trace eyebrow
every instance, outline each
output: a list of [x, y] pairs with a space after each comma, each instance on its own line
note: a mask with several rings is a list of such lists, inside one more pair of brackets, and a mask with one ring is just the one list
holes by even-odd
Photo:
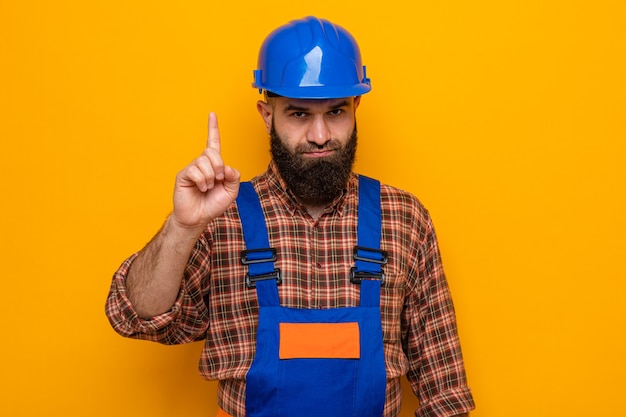
[[[286, 111], [307, 111], [311, 108], [308, 107], [298, 106], [294, 104], [289, 103], [285, 109], [283, 110]], [[349, 105], [348, 101], [347, 100], [343, 100], [329, 107], [330, 110], [334, 110]]]

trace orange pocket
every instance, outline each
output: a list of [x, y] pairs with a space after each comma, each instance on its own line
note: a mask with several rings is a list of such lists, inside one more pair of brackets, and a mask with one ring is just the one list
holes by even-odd
[[279, 355], [280, 359], [311, 358], [333, 358], [356, 359], [360, 358], [360, 344], [359, 327], [357, 322], [350, 322], [346, 323], [280, 323], [280, 348]]

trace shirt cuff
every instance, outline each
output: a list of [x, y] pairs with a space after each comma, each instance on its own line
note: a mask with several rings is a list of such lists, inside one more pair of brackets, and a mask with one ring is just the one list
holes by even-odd
[[475, 408], [475, 406], [471, 392], [468, 387], [456, 387], [439, 393], [435, 396], [427, 400], [427, 402], [421, 403], [419, 409], [415, 412], [416, 417], [452, 417], [460, 414], [467, 413]]
[[138, 254], [134, 254], [125, 261], [116, 272], [114, 276], [106, 306], [106, 313], [115, 331], [124, 336], [157, 341], [161, 341], [159, 336], [164, 336], [163, 331], [166, 328], [179, 318], [181, 311], [181, 306], [183, 295], [183, 290], [182, 286], [175, 302], [170, 310], [156, 316], [146, 319], [139, 317], [127, 295], [126, 278], [131, 265]]

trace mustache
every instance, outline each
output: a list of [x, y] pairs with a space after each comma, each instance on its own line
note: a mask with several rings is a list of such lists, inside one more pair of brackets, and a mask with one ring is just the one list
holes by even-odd
[[295, 149], [295, 153], [304, 153], [316, 151], [334, 151], [338, 150], [342, 148], [340, 142], [334, 139], [332, 139], [320, 145], [313, 143], [309, 143], [309, 142], [298, 145]]

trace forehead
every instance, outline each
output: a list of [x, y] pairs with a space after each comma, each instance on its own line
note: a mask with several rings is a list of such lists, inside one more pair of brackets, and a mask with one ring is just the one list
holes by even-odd
[[305, 99], [282, 97], [277, 97], [272, 99], [276, 107], [280, 109], [290, 109], [313, 110], [318, 110], [333, 109], [353, 105], [354, 97], [328, 99]]

